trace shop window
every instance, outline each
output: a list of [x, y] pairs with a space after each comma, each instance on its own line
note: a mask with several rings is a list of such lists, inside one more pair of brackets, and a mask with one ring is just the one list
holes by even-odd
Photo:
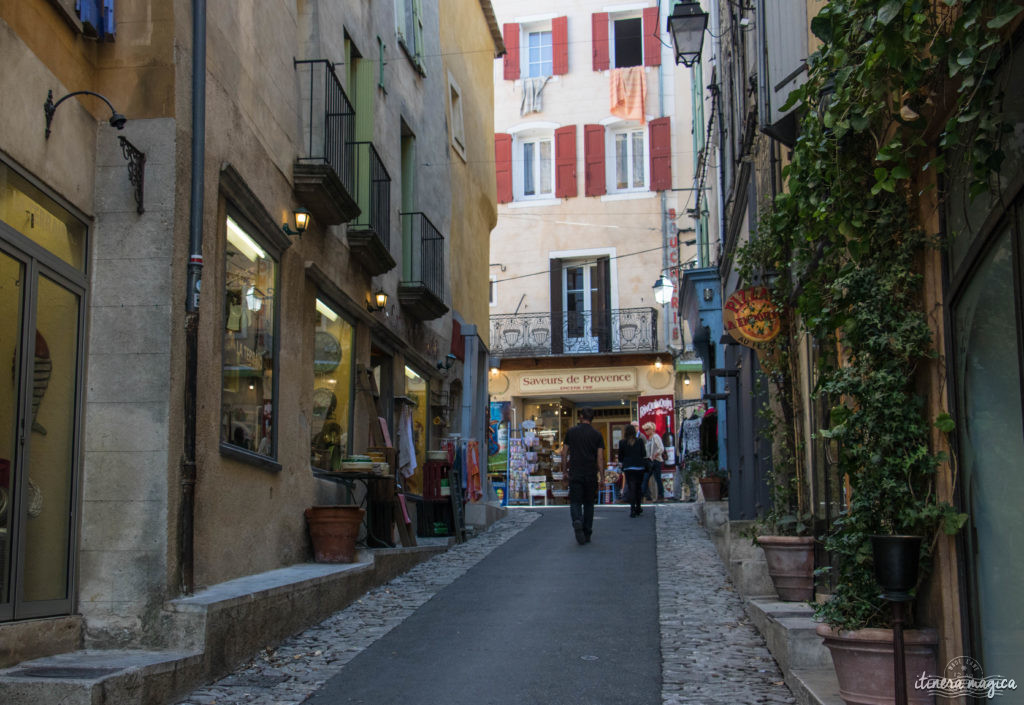
[[320, 298], [316, 298], [313, 367], [314, 376], [312, 406], [310, 463], [312, 468], [329, 471], [339, 470], [341, 458], [350, 453], [351, 447], [354, 331], [354, 326], [329, 304]]
[[81, 272], [85, 272], [86, 229], [83, 224], [27, 180], [10, 169], [0, 165], [0, 219], [18, 232]]
[[411, 412], [413, 446], [415, 450], [418, 469], [415, 475], [408, 483], [410, 491], [415, 494], [422, 491], [422, 468], [426, 461], [426, 453], [428, 440], [429, 383], [427, 378], [406, 365], [405, 370], [405, 382], [406, 396], [414, 402]]
[[262, 246], [244, 219], [230, 214], [226, 220], [226, 236], [222, 395], [221, 443], [262, 456], [276, 457], [276, 386], [277, 298], [278, 264]]

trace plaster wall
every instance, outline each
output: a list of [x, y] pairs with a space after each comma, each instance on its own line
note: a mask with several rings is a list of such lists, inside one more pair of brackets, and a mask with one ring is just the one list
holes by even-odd
[[[449, 340], [450, 316], [426, 323], [410, 320], [395, 302], [401, 271], [401, 148], [402, 122], [416, 135], [415, 204], [447, 238], [451, 228], [445, 111], [446, 82], [441, 64], [436, 4], [424, 3], [424, 75], [417, 70], [395, 40], [394, 3], [354, 4], [323, 1], [317, 2], [208, 5], [208, 54], [203, 296], [201, 300], [200, 354], [198, 429], [199, 478], [196, 512], [196, 580], [199, 587], [309, 559], [303, 509], [315, 503], [341, 503], [343, 492], [311, 477], [308, 455], [311, 423], [316, 286], [306, 276], [306, 263], [315, 262], [353, 307], [361, 309], [370, 289], [380, 286], [393, 298], [386, 313], [357, 317], [357, 363], [369, 364], [368, 320], [418, 349], [426, 360]], [[344, 60], [346, 34], [366, 59], [376, 61], [377, 36], [385, 42], [384, 88], [373, 89], [373, 141], [391, 176], [391, 249], [400, 266], [372, 280], [350, 259], [343, 226], [326, 227], [315, 222], [302, 238], [294, 238], [279, 261], [279, 349], [277, 355], [277, 467], [264, 468], [221, 454], [219, 438], [226, 199], [220, 188], [222, 164], [230, 163], [262, 206], [262, 213], [252, 214], [268, 223], [285, 223], [294, 207], [291, 183], [292, 164], [301, 150], [300, 85], [293, 62], [298, 46], [305, 54], [297, 58]], [[367, 406], [360, 405], [355, 415], [356, 449], [365, 447]], [[406, 356], [396, 350], [396, 384], [401, 386]]]
[[495, 180], [492, 161], [494, 106], [493, 51], [485, 51], [482, 47], [493, 46], [487, 22], [479, 0], [442, 0], [440, 4], [441, 21], [440, 26], [446, 83], [451, 82], [459, 94], [464, 132], [464, 150], [458, 143], [455, 136], [451, 86], [445, 86], [448, 137], [447, 159], [451, 168], [452, 229], [450, 235], [452, 298], [452, 307], [466, 323], [477, 325], [483, 344], [488, 344], [489, 326], [488, 284], [490, 233], [497, 221]]
[[[527, 23], [564, 15], [568, 17], [569, 73], [552, 77], [543, 89], [543, 111], [521, 115], [522, 80], [510, 81], [503, 79], [503, 60], [494, 61], [495, 111], [495, 132], [514, 132], [535, 127], [552, 130], [563, 125], [576, 125], [578, 196], [539, 202], [521, 201], [499, 205], [499, 220], [491, 238], [491, 262], [505, 266], [505, 271], [491, 270], [497, 281], [497, 304], [491, 308], [491, 314], [542, 312], [549, 311], [548, 260], [551, 252], [585, 252], [600, 249], [613, 252], [612, 308], [655, 307], [659, 315], [659, 340], [663, 341], [667, 309], [654, 302], [652, 286], [662, 268], [667, 265], [663, 236], [665, 205], [657, 192], [648, 191], [592, 197], [584, 197], [583, 125], [620, 121], [610, 114], [609, 71], [593, 72], [591, 52], [591, 13], [609, 10], [606, 4], [590, 1], [566, 2], [554, 10], [548, 2], [501, 0], [494, 3], [499, 25], [509, 22]], [[680, 122], [674, 80], [665, 80], [659, 100], [660, 72], [676, 70], [668, 48], [662, 49], [662, 67], [645, 67], [647, 94], [645, 113], [649, 119], [664, 114], [672, 117], [673, 144], [678, 144]], [[674, 158], [673, 173], [676, 182], [684, 170]]]

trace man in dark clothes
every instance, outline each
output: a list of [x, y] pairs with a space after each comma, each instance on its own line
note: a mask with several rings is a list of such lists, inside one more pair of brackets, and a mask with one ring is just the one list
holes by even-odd
[[570, 511], [576, 540], [580, 545], [589, 542], [592, 535], [594, 507], [597, 495], [599, 474], [603, 472], [605, 464], [604, 442], [602, 434], [594, 428], [591, 423], [594, 416], [593, 408], [585, 407], [579, 410], [580, 422], [566, 433], [561, 450], [563, 472], [569, 472], [569, 489]]

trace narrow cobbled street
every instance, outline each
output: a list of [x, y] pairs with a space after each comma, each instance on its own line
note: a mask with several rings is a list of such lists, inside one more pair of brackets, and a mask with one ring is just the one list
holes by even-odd
[[525, 704], [682, 703], [722, 704], [794, 702], [760, 636], [749, 623], [709, 538], [696, 519], [693, 504], [650, 505], [639, 520], [630, 519], [624, 508], [598, 508], [593, 544], [576, 545], [564, 509], [517, 510], [481, 535], [422, 564], [316, 626], [256, 655], [249, 664], [213, 685], [194, 691], [182, 705], [377, 703]]

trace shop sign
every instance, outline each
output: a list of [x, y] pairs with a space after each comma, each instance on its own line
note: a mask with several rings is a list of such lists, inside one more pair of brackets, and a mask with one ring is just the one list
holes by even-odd
[[765, 346], [781, 332], [782, 323], [780, 310], [771, 299], [770, 291], [766, 287], [756, 286], [735, 291], [728, 299], [723, 310], [723, 322], [725, 331], [739, 343], [752, 348], [761, 348]]
[[528, 395], [577, 392], [634, 391], [637, 387], [637, 377], [635, 368], [607, 368], [601, 369], [545, 372], [524, 374], [519, 378], [519, 389], [521, 394]]
[[648, 423], [654, 423], [658, 434], [663, 436], [665, 433], [674, 434], [673, 420], [674, 404], [674, 395], [662, 395], [642, 396], [638, 397], [638, 416], [641, 430]]

